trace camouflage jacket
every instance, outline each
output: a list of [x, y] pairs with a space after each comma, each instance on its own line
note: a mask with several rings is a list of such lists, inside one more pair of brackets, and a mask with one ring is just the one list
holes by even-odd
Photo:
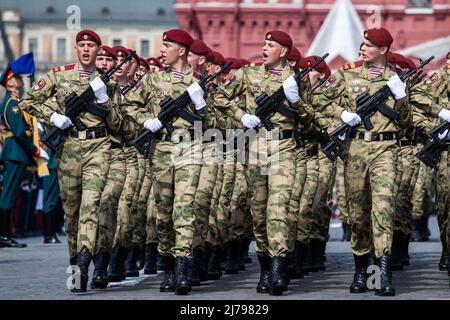
[[[217, 100], [218, 107], [222, 109], [230, 109], [226, 113], [239, 123], [244, 113], [255, 114], [257, 106], [255, 98], [265, 92], [269, 95], [271, 95], [282, 86], [284, 80], [294, 73], [288, 65], [283, 68], [281, 76], [272, 75], [264, 66], [259, 66], [243, 68], [236, 72], [236, 80], [232, 82], [227, 86], [222, 88], [220, 92], [224, 97]], [[311, 89], [308, 77], [305, 77], [300, 84], [300, 95], [301, 99], [296, 103], [292, 104], [286, 98], [283, 103], [298, 111], [298, 119], [292, 119], [285, 116], [279, 113], [275, 113], [270, 119], [274, 128], [282, 130], [285, 129], [295, 129], [297, 120], [302, 127], [310, 124], [314, 117], [314, 112], [309, 104], [312, 102]], [[242, 105], [235, 102], [236, 97], [245, 97], [245, 108], [242, 110]]]
[[[373, 78], [366, 63], [362, 61], [358, 61], [345, 65], [332, 75], [328, 79], [323, 90], [323, 97], [321, 97], [318, 108], [323, 112], [327, 106], [332, 108], [335, 118], [340, 122], [340, 116], [343, 111], [356, 112], [356, 99], [361, 93], [368, 92], [371, 96], [384, 86], [389, 78], [397, 74], [395, 68], [386, 65], [383, 73], [379, 76]], [[410, 106], [406, 98], [397, 101], [390, 95], [385, 102], [389, 107], [397, 110], [401, 113], [396, 121], [390, 119], [378, 111], [371, 117], [371, 121], [374, 127], [372, 132], [398, 132], [401, 128], [405, 128], [409, 126], [412, 118]], [[356, 127], [356, 131], [366, 131], [362, 123]], [[331, 105], [334, 100], [340, 104], [335, 103]]]
[[[78, 70], [77, 64], [73, 64], [65, 66], [56, 67], [51, 70], [47, 75], [38, 81], [35, 86], [26, 93], [20, 104], [24, 110], [29, 110], [29, 113], [41, 119], [47, 125], [51, 127], [50, 118], [53, 113], [65, 114], [65, 98], [73, 92], [79, 95], [89, 88], [89, 82], [100, 75], [97, 70], [92, 73], [90, 80], [84, 80], [80, 78]], [[122, 124], [122, 116], [119, 109], [120, 101], [120, 91], [118, 85], [114, 83], [110, 83], [107, 85], [110, 98], [106, 106], [110, 111], [105, 119], [88, 112], [83, 112], [80, 117], [82, 123], [88, 128], [92, 128], [102, 126], [106, 123], [107, 127], [112, 133], [119, 132]]]

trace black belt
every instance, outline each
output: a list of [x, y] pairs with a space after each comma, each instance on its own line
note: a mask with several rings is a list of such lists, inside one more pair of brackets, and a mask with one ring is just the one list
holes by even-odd
[[417, 143], [413, 141], [409, 140], [400, 140], [400, 143], [401, 147], [408, 146], [413, 146], [417, 145]]
[[[272, 135], [272, 139], [282, 140], [292, 138], [294, 135], [294, 131], [290, 129], [286, 130], [274, 131], [267, 131], [266, 134], [263, 134], [262, 137], [263, 138], [267, 137], [267, 135]], [[276, 133], [280, 133], [279, 134], [277, 137]]]
[[108, 132], [106, 128], [90, 128], [84, 131], [79, 131], [74, 128], [74, 129], [70, 130], [70, 136], [77, 139], [81, 140], [94, 139], [102, 138], [108, 136]]
[[[163, 141], [172, 142], [170, 135], [161, 133], [162, 132], [158, 132], [154, 134], [154, 138], [158, 140]], [[192, 129], [188, 129], [191, 141], [193, 141], [195, 138], [194, 130]], [[180, 138], [180, 143], [183, 139], [184, 135], [180, 135], [176, 134], [178, 135], [172, 135]]]
[[355, 138], [360, 140], [371, 141], [383, 141], [396, 140], [396, 136], [395, 133], [391, 132], [384, 132], [380, 133], [372, 132], [373, 133], [367, 132], [353, 132], [348, 136], [351, 138]]
[[306, 152], [307, 156], [311, 157], [314, 156], [318, 155], [318, 145], [314, 145], [316, 146], [313, 146], [307, 149]]

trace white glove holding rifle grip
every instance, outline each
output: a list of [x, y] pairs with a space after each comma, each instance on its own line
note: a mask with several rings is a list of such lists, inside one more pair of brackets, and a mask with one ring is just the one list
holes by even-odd
[[257, 127], [261, 122], [261, 121], [257, 116], [249, 114], [244, 114], [241, 119], [241, 123], [247, 128], [251, 129]]
[[97, 103], [100, 104], [106, 103], [109, 99], [109, 97], [107, 93], [107, 87], [105, 83], [98, 77], [95, 78], [95, 79], [90, 82], [89, 83], [94, 93], [97, 100]]
[[155, 119], [149, 119], [145, 121], [143, 126], [144, 126], [145, 129], [149, 130], [154, 133], [160, 130], [163, 126], [159, 119], [157, 118], [153, 118]]
[[187, 89], [189, 95], [192, 102], [194, 103], [196, 110], [199, 110], [206, 106], [206, 103], [203, 97], [204, 97], [204, 92], [203, 90], [197, 82], [193, 82]]
[[48, 161], [49, 160], [49, 156], [47, 152], [42, 148], [40, 147], [39, 153], [39, 157], [44, 159]]
[[353, 127], [360, 124], [361, 123], [361, 119], [359, 115], [355, 113], [344, 110], [341, 115], [341, 120], [345, 123]]
[[67, 116], [59, 114], [60, 113], [55, 112], [51, 115], [50, 119], [50, 123], [51, 123], [58, 128], [62, 130], [63, 130], [71, 126], [72, 125], [72, 121]]
[[391, 91], [395, 98], [395, 100], [399, 100], [406, 97], [406, 83], [402, 81], [398, 75], [393, 75], [395, 76], [390, 77], [388, 81], [387, 80], [387, 85]]

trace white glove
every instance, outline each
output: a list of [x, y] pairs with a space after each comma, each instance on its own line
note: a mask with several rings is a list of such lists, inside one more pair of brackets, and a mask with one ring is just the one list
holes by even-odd
[[192, 102], [194, 103], [196, 110], [199, 110], [206, 106], [206, 103], [203, 97], [204, 96], [204, 92], [203, 90], [198, 83], [194, 82], [196, 83], [191, 84], [187, 89], [189, 95]]
[[59, 114], [55, 112], [51, 115], [50, 120], [50, 122], [54, 125], [60, 129], [64, 130], [72, 125], [72, 121], [67, 116]]
[[387, 85], [390, 89], [396, 100], [402, 99], [402, 98], [406, 97], [406, 83], [401, 80], [398, 75], [393, 75], [395, 76], [390, 77], [388, 81], [387, 80]]
[[355, 113], [349, 112], [348, 112], [345, 110], [344, 110], [341, 115], [341, 120], [345, 123], [353, 127], [361, 123], [361, 119], [359, 115]]
[[42, 148], [40, 148], [40, 150], [39, 157], [44, 159], [48, 161], [49, 160], [49, 156], [47, 152]]
[[108, 95], [107, 94], [107, 88], [104, 82], [98, 77], [90, 82], [89, 83], [97, 99], [97, 103], [106, 103], [109, 99]]
[[447, 128], [445, 131], [440, 134], [438, 134], [438, 137], [440, 141], [443, 141], [444, 139], [448, 139], [449, 130]]
[[287, 99], [292, 103], [295, 103], [300, 99], [299, 94], [299, 88], [293, 76], [288, 77], [284, 82], [283, 80], [283, 89]]
[[443, 108], [438, 114], [439, 118], [445, 121], [450, 123], [450, 110]]
[[38, 120], [37, 124], [38, 130], [41, 134], [44, 130], [44, 128], [40, 122]]
[[158, 118], [153, 118], [155, 119], [149, 119], [144, 122], [144, 128], [154, 133], [158, 131], [163, 127], [162, 124]]
[[257, 116], [248, 114], [244, 114], [241, 119], [241, 122], [245, 127], [250, 129], [258, 126], [261, 122], [261, 121]]

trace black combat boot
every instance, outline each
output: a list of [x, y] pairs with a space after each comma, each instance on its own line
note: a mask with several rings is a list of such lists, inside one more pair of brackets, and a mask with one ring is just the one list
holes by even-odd
[[238, 253], [237, 251], [238, 259], [237, 257], [238, 263], [238, 270], [240, 271], [244, 271], [246, 270], [245, 265], [245, 254], [246, 256], [245, 249], [246, 243], [244, 239], [240, 237], [239, 237], [237, 241], [238, 241]]
[[342, 241], [350, 241], [351, 232], [351, 228], [349, 223], [343, 221], [342, 224], [343, 234], [341, 240]]
[[390, 266], [391, 270], [396, 271], [403, 270], [403, 265], [401, 259], [401, 250], [403, 238], [403, 234], [402, 232], [398, 230], [394, 230], [393, 236], [392, 249], [390, 262]]
[[445, 237], [441, 236], [440, 239], [441, 239], [442, 249], [441, 257], [438, 266], [440, 271], [444, 271], [448, 270], [448, 252], [447, 243]]
[[292, 260], [293, 260], [294, 272], [292, 276], [291, 275], [291, 279], [300, 279], [304, 278], [305, 272], [304, 268], [304, 264], [307, 253], [307, 246], [303, 243], [299, 241], [295, 241], [295, 247]]
[[202, 259], [204, 252], [203, 248], [196, 247], [193, 251], [192, 255], [192, 259], [189, 264], [187, 275], [191, 286], [199, 286], [201, 285], [200, 276], [200, 271]]
[[387, 254], [382, 254], [384, 255], [377, 259], [377, 265], [379, 266], [380, 270], [380, 289], [375, 289], [375, 294], [381, 296], [395, 296], [395, 290], [392, 285], [392, 273], [389, 268], [390, 268], [390, 256]]
[[111, 282], [121, 282], [122, 280], [122, 275], [124, 272], [124, 268], [123, 268], [126, 257], [127, 252], [126, 248], [119, 246], [114, 246], [111, 252], [111, 255], [108, 273], [108, 281]]
[[203, 282], [208, 281], [208, 268], [209, 262], [211, 255], [211, 246], [209, 243], [205, 243], [204, 247], [204, 251], [201, 258], [199, 274], [200, 282]]
[[368, 291], [367, 284], [367, 270], [369, 263], [369, 254], [367, 254], [360, 256], [353, 254], [354, 258], [355, 268], [354, 279], [349, 288], [351, 293], [362, 293]]
[[12, 238], [12, 209], [0, 209], [0, 247], [19, 248], [23, 248], [28, 246], [24, 243], [20, 243]]
[[125, 263], [125, 268], [126, 276], [129, 277], [139, 277], [139, 270], [137, 266], [137, 261], [140, 255], [140, 251], [141, 251], [140, 247], [137, 245], [132, 245], [128, 250], [127, 257]]
[[235, 240], [227, 242], [226, 247], [226, 257], [225, 270], [225, 274], [237, 274], [239, 271], [239, 244], [238, 240]]
[[291, 279], [296, 279], [295, 269], [294, 252], [288, 252], [287, 257], [286, 255], [287, 259], [286, 275]]
[[74, 276], [75, 280], [74, 282], [75, 284], [74, 288], [70, 291], [75, 292], [87, 292], [88, 276], [88, 271], [92, 258], [91, 254], [87, 248], [83, 248], [77, 255], [77, 265], [79, 269], [79, 272], [75, 272]]
[[213, 246], [211, 250], [211, 254], [208, 266], [208, 279], [211, 280], [218, 280], [221, 278], [222, 274], [220, 265], [221, 261], [221, 247], [219, 246]]
[[420, 219], [414, 218], [412, 220], [412, 232], [411, 241], [415, 242], [419, 241], [420, 237]]
[[260, 272], [260, 279], [257, 285], [257, 290], [256, 288], [257, 293], [269, 293], [270, 291], [270, 277], [271, 259], [269, 256], [263, 255], [258, 255], [258, 259], [260, 266], [261, 271]]
[[110, 256], [109, 252], [104, 249], [100, 249], [98, 253], [95, 255], [94, 262], [94, 266], [93, 278], [91, 284], [91, 289], [103, 289], [107, 287], [108, 283], [107, 268], [109, 264]]
[[145, 261], [144, 274], [157, 274], [157, 259], [158, 253], [157, 248], [158, 244], [156, 243], [148, 243], [147, 245], [146, 243], [145, 254]]
[[187, 257], [177, 256], [175, 259], [175, 294], [178, 295], [185, 295], [189, 292], [191, 291], [191, 286], [187, 278], [187, 269], [189, 265], [189, 260]]
[[401, 257], [401, 261], [403, 265], [410, 265], [409, 248], [409, 246], [411, 235], [405, 235], [402, 242]]
[[157, 271], [164, 271], [166, 270], [166, 266], [164, 264], [166, 260], [162, 258], [162, 257], [159, 253], [158, 251], [157, 256]]
[[270, 280], [270, 295], [279, 296], [285, 291], [287, 286], [285, 277], [283, 275], [285, 271], [287, 261], [285, 257], [280, 256], [272, 257], [271, 263]]
[[326, 249], [326, 245], [327, 241], [325, 241], [319, 240], [319, 246], [318, 244], [319, 249], [318, 256], [318, 268], [323, 271], [326, 269], [325, 264], [326, 258], [325, 253]]
[[306, 264], [306, 269], [310, 272], [317, 272], [319, 271], [318, 266], [316, 262], [316, 251], [315, 253], [316, 248], [313, 241], [310, 241], [308, 245], [307, 257]]
[[[311, 268], [313, 272], [321, 270], [322, 254], [322, 250], [321, 241], [318, 239], [311, 239], [310, 242], [311, 265]], [[324, 265], [323, 267], [322, 271], [324, 269]]]
[[447, 263], [448, 269], [447, 269], [449, 280], [449, 288], [450, 286], [450, 252], [447, 252]]
[[165, 269], [164, 277], [162, 282], [160, 285], [160, 292], [174, 292], [175, 290], [175, 280], [174, 267], [175, 261], [174, 257], [170, 255], [171, 256], [161, 256], [162, 262], [164, 263]]

